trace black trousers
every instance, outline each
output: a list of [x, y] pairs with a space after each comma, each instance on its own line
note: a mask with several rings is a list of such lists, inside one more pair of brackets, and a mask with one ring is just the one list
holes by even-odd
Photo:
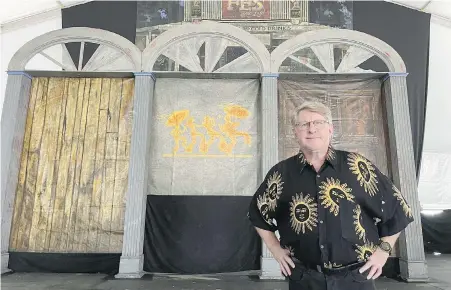
[[376, 290], [374, 280], [367, 280], [368, 271], [361, 274], [358, 269], [351, 270], [338, 273], [325, 273], [315, 270], [306, 268], [297, 264], [295, 269], [292, 269], [292, 274], [289, 278], [289, 290]]

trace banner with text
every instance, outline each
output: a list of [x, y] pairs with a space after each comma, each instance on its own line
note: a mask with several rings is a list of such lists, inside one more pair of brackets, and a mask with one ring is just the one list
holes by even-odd
[[265, 20], [263, 19], [270, 20], [270, 0], [263, 0], [259, 1], [255, 0], [222, 0], [222, 19], [225, 20]]

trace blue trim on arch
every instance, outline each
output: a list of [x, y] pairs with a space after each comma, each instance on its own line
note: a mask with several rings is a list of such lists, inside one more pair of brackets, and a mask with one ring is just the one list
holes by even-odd
[[30, 79], [31, 80], [34, 78], [29, 74], [23, 71], [7, 71], [7, 74], [10, 75], [22, 75]]
[[261, 76], [263, 79], [264, 77], [271, 78], [269, 77], [277, 78], [279, 77], [279, 73], [262, 73]]

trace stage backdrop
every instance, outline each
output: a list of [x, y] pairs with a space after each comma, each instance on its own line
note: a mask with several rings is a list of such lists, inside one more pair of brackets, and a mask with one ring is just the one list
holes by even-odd
[[[406, 64], [409, 75], [407, 79], [412, 134], [417, 173], [419, 172], [423, 143], [425, 115], [427, 95], [427, 80], [430, 26], [430, 14], [425, 13], [384, 1], [320, 1], [309, 1], [309, 22], [336, 27], [357, 30], [374, 36], [386, 42], [400, 54]], [[182, 25], [182, 11], [186, 1], [171, 1], [171, 5], [163, 1], [93, 1], [92, 2], [68, 8], [62, 10], [62, 22], [63, 28], [69, 27], [84, 26], [104, 29], [117, 33], [134, 42], [142, 49], [157, 35], [148, 32], [145, 28], [151, 26], [157, 31], [165, 28], [160, 24]], [[385, 71], [387, 67], [379, 60], [372, 58], [362, 64], [360, 68]], [[78, 60], [79, 45], [70, 45], [70, 51], [77, 64]], [[85, 62], [89, 59], [96, 47], [85, 48]], [[270, 45], [272, 49], [279, 44], [275, 42]]]
[[260, 240], [247, 218], [247, 212], [251, 197], [258, 185], [259, 142], [258, 137], [258, 112], [259, 80], [165, 79], [156, 80], [151, 136], [159, 136], [152, 140], [151, 149], [152, 168], [150, 172], [149, 193], [147, 201], [145, 242], [144, 241], [145, 270], [153, 272], [202, 273], [231, 272], [259, 269]]
[[134, 79], [66, 78], [33, 78], [15, 201], [9, 249], [10, 253], [9, 268], [16, 271], [59, 272], [114, 272], [118, 266], [119, 256], [122, 250], [125, 206], [125, 195], [127, 188], [130, 146], [132, 129]]
[[279, 159], [284, 159], [294, 155], [300, 150], [294, 135], [291, 122], [292, 112], [305, 101], [319, 101], [331, 108], [334, 128], [333, 144], [334, 148], [360, 153], [371, 161], [385, 174], [389, 174], [387, 163], [386, 134], [387, 129], [384, 123], [384, 117], [381, 100], [381, 81], [377, 79], [361, 79], [357, 77], [331, 80], [318, 77], [311, 77], [300, 80], [282, 80], [278, 82], [279, 100]]

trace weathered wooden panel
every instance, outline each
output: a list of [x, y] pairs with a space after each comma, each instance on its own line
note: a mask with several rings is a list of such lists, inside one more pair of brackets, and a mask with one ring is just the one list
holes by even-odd
[[123, 224], [125, 205], [124, 198], [127, 186], [129, 153], [132, 125], [134, 79], [94, 79], [34, 78], [33, 82], [28, 112], [19, 179], [17, 190], [10, 243], [10, 250], [37, 252], [120, 252], [122, 247]]
[[[30, 148], [30, 144], [32, 128], [33, 117], [36, 101], [38, 95], [39, 81], [37, 81], [32, 84], [31, 95], [29, 105], [29, 112], [27, 116], [26, 123], [26, 128], [24, 137], [20, 168], [21, 167], [25, 170], [20, 170], [16, 194], [15, 204], [16, 204], [13, 215], [13, 221], [19, 221], [22, 216], [22, 212], [24, 207], [28, 203], [27, 199], [29, 199], [26, 190], [26, 183], [28, 160], [28, 152]], [[20, 224], [21, 223], [17, 222], [12, 224], [10, 239], [13, 245], [19, 245], [19, 236]]]
[[68, 85], [66, 93], [67, 97], [67, 103], [64, 113], [62, 131], [61, 130], [62, 143], [60, 157], [57, 185], [52, 223], [52, 230], [50, 242], [50, 248], [59, 251], [64, 251], [67, 244], [67, 234], [63, 234], [64, 230], [66, 227], [65, 221], [67, 220], [65, 215], [67, 202], [71, 202], [72, 198], [72, 194], [66, 194], [72, 192], [71, 180], [72, 172], [72, 152], [74, 131], [76, 120], [76, 113], [78, 97], [78, 91], [80, 83], [80, 79], [68, 79]]

